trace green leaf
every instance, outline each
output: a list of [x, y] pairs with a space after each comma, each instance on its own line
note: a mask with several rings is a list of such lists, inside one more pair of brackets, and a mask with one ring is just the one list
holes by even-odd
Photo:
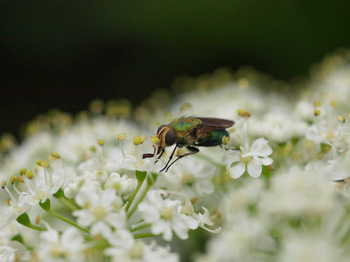
[[19, 234], [15, 235], [14, 238], [13, 236], [11, 240], [13, 241], [17, 241], [23, 244], [24, 245], [25, 245], [24, 241], [21, 235]]
[[146, 177], [147, 173], [146, 171], [142, 171], [136, 170], [136, 177], [138, 181], [144, 181]]
[[56, 198], [64, 197], [64, 193], [62, 189], [61, 188], [54, 194], [52, 195]]
[[31, 224], [29, 217], [27, 213], [24, 213], [22, 214], [18, 217], [17, 217], [16, 221], [25, 226], [30, 226]]
[[47, 211], [48, 210], [50, 210], [50, 204], [51, 206], [50, 201], [48, 198], [44, 203], [40, 202], [39, 203], [39, 204], [43, 209]]

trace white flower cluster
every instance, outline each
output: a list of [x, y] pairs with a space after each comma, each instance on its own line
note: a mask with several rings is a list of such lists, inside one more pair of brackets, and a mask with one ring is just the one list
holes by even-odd
[[[0, 212], [0, 261], [212, 261], [337, 261], [346, 261], [350, 254], [348, 247], [350, 240], [350, 196], [348, 187], [350, 183], [350, 127], [348, 121], [350, 117], [350, 56], [347, 51], [327, 59], [299, 94], [287, 95], [262, 88], [272, 85], [278, 88], [284, 85], [279, 82], [274, 82], [251, 72], [244, 75], [240, 73], [233, 75], [224, 70], [219, 70], [211, 76], [176, 81], [175, 89], [179, 86], [188, 86], [192, 89], [177, 94], [170, 106], [161, 108], [164, 94], [157, 93], [135, 111], [135, 120], [123, 118], [128, 111], [123, 103], [121, 107], [106, 108], [103, 115], [99, 109], [100, 103], [95, 104], [95, 110], [74, 120], [59, 112], [30, 126], [31, 134], [19, 145], [12, 146], [1, 152], [0, 175], [3, 190], [0, 196], [4, 203]], [[157, 154], [158, 148], [150, 142], [158, 144], [155, 138], [149, 139], [158, 127], [184, 115], [188, 118], [208, 117], [232, 120], [236, 124], [226, 129], [231, 139], [225, 136], [216, 142], [221, 146], [211, 147], [197, 147], [201, 152], [180, 159], [166, 172], [160, 172], [167, 162], [174, 146], [167, 148], [160, 159]], [[178, 148], [173, 159], [186, 153], [186, 148]]]

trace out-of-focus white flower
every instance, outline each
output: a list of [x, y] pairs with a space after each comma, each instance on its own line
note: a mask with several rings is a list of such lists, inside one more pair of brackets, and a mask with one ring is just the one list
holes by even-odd
[[269, 156], [272, 152], [272, 148], [268, 145], [268, 141], [263, 138], [259, 138], [253, 142], [250, 148], [245, 148], [241, 145], [240, 150], [231, 151], [226, 154], [223, 162], [227, 165], [227, 169], [229, 173], [232, 178], [239, 178], [247, 170], [250, 176], [256, 178], [260, 176], [262, 171], [262, 165], [266, 166], [272, 164], [273, 160]]
[[271, 189], [260, 199], [259, 203], [261, 210], [264, 210], [266, 216], [283, 217], [286, 219], [293, 219], [302, 217], [306, 219], [317, 219], [320, 217], [327, 217], [334, 207], [334, 198], [336, 194], [334, 186], [330, 183], [328, 178], [321, 175], [322, 173], [315, 171], [317, 170], [304, 171], [297, 169], [291, 169], [288, 174], [277, 176], [272, 182]]
[[8, 262], [13, 261], [15, 261], [15, 251], [18, 249], [15, 249], [9, 246], [0, 246], [0, 261]]
[[163, 247], [158, 245], [154, 242], [148, 245], [141, 241], [135, 241], [131, 247], [127, 248], [123, 248], [113, 247], [106, 249], [106, 254], [112, 257], [112, 261], [139, 262], [143, 261], [144, 262], [161, 262], [165, 261], [174, 262], [179, 262], [179, 257], [177, 254], [171, 253], [169, 247]]
[[348, 261], [348, 256], [343, 255], [340, 249], [336, 247], [334, 242], [329, 240], [325, 235], [315, 235], [311, 234], [309, 235], [305, 234], [294, 235], [290, 236], [283, 242], [282, 251], [280, 254], [278, 261], [285, 262], [293, 262], [297, 261], [304, 262], [321, 262], [336, 261], [343, 262]]
[[63, 232], [61, 236], [60, 236], [58, 231], [48, 228], [49, 229], [41, 234], [41, 238], [39, 246], [37, 250], [40, 261], [86, 261], [85, 252], [87, 247], [85, 246], [83, 237], [81, 236], [79, 231], [75, 228], [69, 228]]
[[163, 199], [167, 194], [167, 192], [163, 190], [153, 190], [148, 192], [147, 197], [138, 207], [138, 209], [142, 214], [142, 216], [147, 223], [151, 223], [151, 232], [156, 235], [162, 234], [164, 240], [170, 241], [172, 238], [172, 232], [173, 230], [180, 239], [188, 239], [188, 230], [197, 228], [199, 223], [190, 216], [185, 215], [181, 213], [182, 206], [180, 200]]

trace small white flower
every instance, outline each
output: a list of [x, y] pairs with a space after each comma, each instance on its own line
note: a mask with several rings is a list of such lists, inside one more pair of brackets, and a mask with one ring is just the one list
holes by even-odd
[[5, 261], [3, 262], [11, 261], [15, 261], [15, 251], [17, 251], [17, 249], [15, 249], [9, 246], [0, 246], [0, 261]]
[[119, 195], [129, 194], [135, 189], [137, 182], [137, 180], [133, 178], [130, 178], [126, 175], [122, 176], [119, 174], [114, 172], [112, 173], [111, 173], [105, 185], [103, 186], [106, 188], [114, 188]]
[[193, 217], [185, 215], [181, 213], [182, 206], [180, 201], [176, 200], [164, 199], [163, 197], [167, 195], [166, 191], [160, 190], [154, 190], [148, 192], [147, 197], [143, 202], [139, 204], [138, 209], [141, 212], [145, 222], [152, 224], [151, 228], [151, 232], [156, 235], [162, 234], [164, 240], [170, 241], [172, 238], [172, 231], [174, 231], [180, 239], [188, 239], [188, 230], [197, 228], [199, 223], [198, 221], [194, 221]]
[[122, 208], [123, 202], [121, 198], [117, 196], [115, 190], [111, 189], [111, 188], [104, 191], [100, 189], [99, 191], [90, 191], [88, 188], [84, 187], [79, 192], [75, 198], [77, 204], [83, 208], [73, 212], [73, 215], [77, 217], [77, 223], [85, 227], [93, 226], [97, 226], [101, 223], [111, 226], [120, 228], [124, 226], [126, 219], [125, 211]]
[[232, 178], [239, 178], [247, 170], [250, 176], [256, 178], [260, 176], [262, 171], [262, 165], [266, 166], [272, 164], [273, 160], [269, 156], [272, 152], [272, 148], [268, 145], [268, 141], [263, 138], [259, 138], [253, 142], [250, 148], [244, 148], [242, 145], [239, 152], [238, 150], [229, 152], [225, 155], [224, 163], [228, 164], [227, 165], [227, 169], [229, 173]]
[[58, 232], [50, 228], [41, 234], [41, 240], [38, 249], [37, 248], [38, 255], [41, 261], [86, 261], [84, 256], [84, 252], [86, 248], [83, 238], [80, 233], [76, 228], [69, 228], [62, 233], [61, 237]]
[[171, 253], [169, 247], [163, 247], [158, 245], [154, 242], [151, 242], [151, 244], [147, 245], [143, 242], [139, 241], [135, 241], [130, 247], [126, 248], [122, 248], [113, 246], [113, 247], [106, 249], [106, 254], [112, 257], [112, 261], [135, 262], [161, 262], [165, 261], [170, 262], [179, 262], [179, 257], [177, 254]]

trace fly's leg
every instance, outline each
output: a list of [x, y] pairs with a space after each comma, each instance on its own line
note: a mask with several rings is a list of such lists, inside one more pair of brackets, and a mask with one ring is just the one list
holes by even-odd
[[[152, 153], [147, 153], [143, 154], [143, 159], [147, 158], [151, 158], [154, 157], [155, 153], [156, 155], [156, 148], [153, 144], [154, 152]], [[163, 148], [160, 154], [157, 158], [157, 160], [160, 159], [164, 152], [165, 151], [164, 148]]]
[[[189, 152], [182, 155], [178, 156], [178, 158], [173, 161], [167, 168], [167, 166], [171, 159], [170, 158], [167, 164], [160, 172], [164, 170], [166, 167], [166, 171], [164, 172], [167, 172], [172, 165], [181, 158], [183, 158], [183, 157], [195, 154], [199, 152], [199, 149], [195, 147], [191, 147], [189, 146], [186, 148], [192, 152]], [[174, 153], [174, 150], [171, 156], [172, 157]]]
[[177, 146], [175, 146], [175, 147], [169, 158], [169, 159], [164, 168], [159, 171], [160, 172], [164, 171], [165, 169], [167, 172], [168, 168], [167, 168], [169, 164], [172, 159], [175, 152], [177, 148]]

